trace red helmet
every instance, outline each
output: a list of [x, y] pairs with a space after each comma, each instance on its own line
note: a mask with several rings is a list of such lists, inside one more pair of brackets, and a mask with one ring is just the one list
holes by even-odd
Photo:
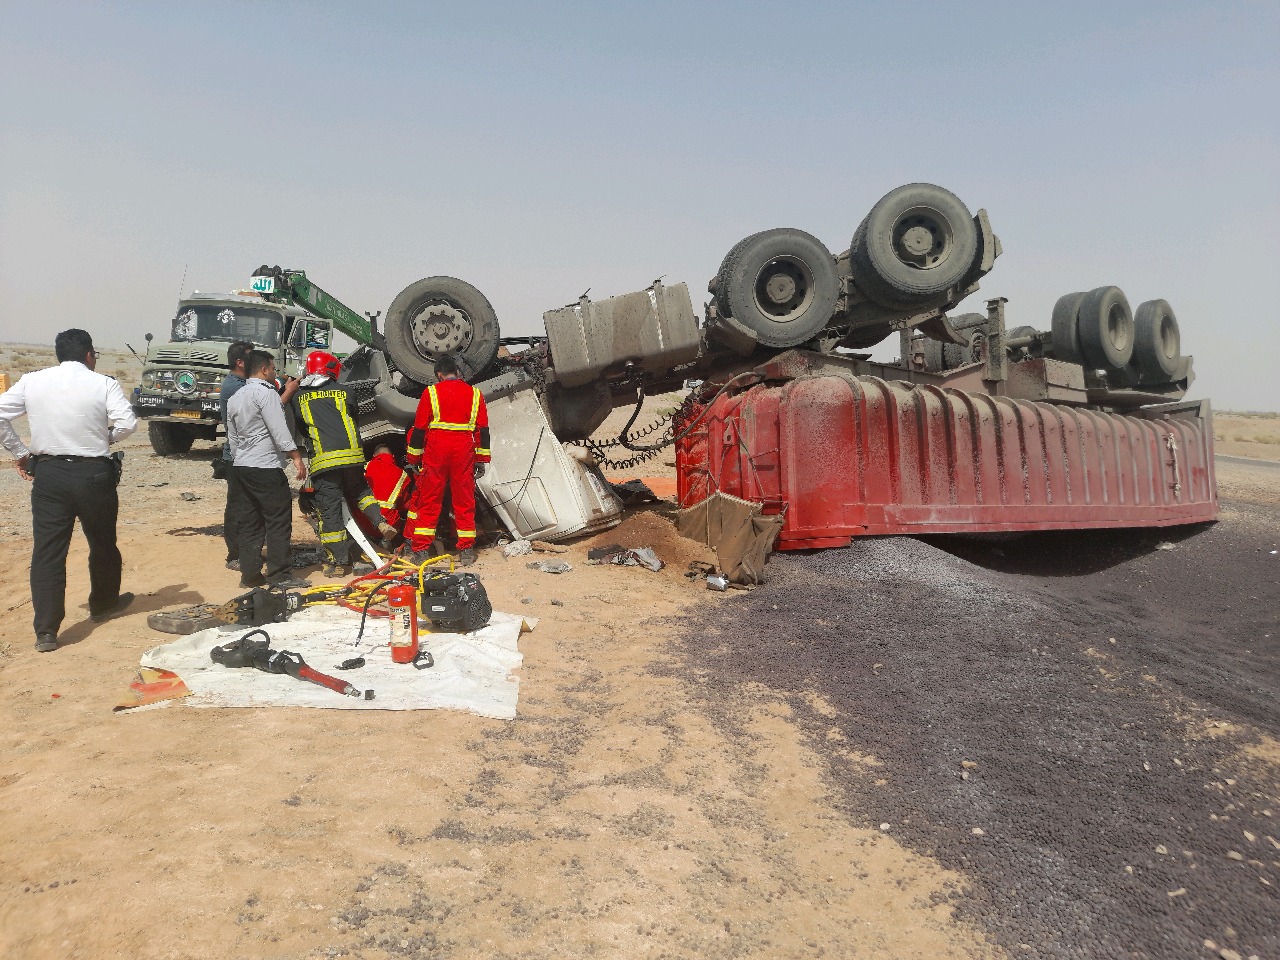
[[341, 364], [337, 357], [327, 352], [321, 351], [314, 351], [307, 357], [306, 370], [307, 375], [320, 374], [336, 379], [341, 371]]

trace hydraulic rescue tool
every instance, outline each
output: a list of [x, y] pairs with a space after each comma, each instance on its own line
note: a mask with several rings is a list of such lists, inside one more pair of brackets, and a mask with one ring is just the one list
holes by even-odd
[[[270, 637], [264, 630], [255, 629], [232, 642], [212, 649], [210, 655], [213, 662], [229, 668], [240, 668], [251, 667], [266, 673], [285, 674], [299, 680], [314, 683], [344, 695], [370, 700], [374, 699], [374, 691], [370, 689], [362, 692], [347, 681], [327, 675], [315, 670], [306, 664], [301, 655], [290, 651], [278, 651], [270, 649]], [[263, 639], [252, 639], [258, 635]]]

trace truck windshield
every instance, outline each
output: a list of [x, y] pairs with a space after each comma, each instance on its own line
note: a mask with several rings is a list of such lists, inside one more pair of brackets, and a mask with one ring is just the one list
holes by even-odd
[[185, 307], [173, 320], [171, 341], [221, 340], [226, 341], [247, 340], [264, 347], [275, 348], [280, 345], [283, 328], [283, 316], [275, 311], [253, 306], [202, 305]]

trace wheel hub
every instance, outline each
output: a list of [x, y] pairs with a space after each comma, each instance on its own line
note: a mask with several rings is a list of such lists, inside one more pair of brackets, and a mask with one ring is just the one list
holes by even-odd
[[417, 349], [425, 356], [434, 358], [465, 349], [472, 341], [473, 329], [471, 321], [467, 315], [449, 303], [433, 303], [423, 308], [412, 321], [412, 338]]
[[778, 322], [788, 322], [803, 313], [813, 299], [813, 275], [804, 261], [790, 257], [779, 257], [767, 263], [757, 276], [755, 287], [755, 301], [761, 311]]
[[1116, 304], [1109, 310], [1106, 324], [1107, 334], [1111, 342], [1117, 350], [1124, 351], [1129, 345], [1131, 334], [1131, 327], [1126, 321], [1125, 310]]
[[901, 263], [920, 269], [932, 269], [943, 263], [948, 257], [954, 244], [954, 235], [949, 222], [931, 209], [922, 207], [906, 211], [894, 225], [893, 234], [894, 249]]
[[794, 297], [796, 290], [796, 282], [793, 277], [779, 272], [768, 278], [765, 285], [766, 295], [771, 301], [777, 304], [785, 304]]

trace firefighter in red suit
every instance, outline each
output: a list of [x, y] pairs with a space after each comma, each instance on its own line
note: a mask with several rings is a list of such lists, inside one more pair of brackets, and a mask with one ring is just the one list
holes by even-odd
[[416, 563], [429, 558], [446, 486], [450, 492], [457, 529], [458, 565], [465, 566], [475, 562], [475, 480], [482, 476], [490, 457], [487, 410], [481, 392], [461, 379], [458, 364], [446, 354], [435, 363], [436, 384], [428, 387], [419, 401], [413, 426], [408, 434], [406, 458], [410, 466], [419, 466], [415, 497], [407, 514], [405, 533]]
[[375, 449], [374, 455], [365, 466], [365, 477], [380, 508], [383, 520], [400, 531], [414, 492], [413, 478], [398, 463], [387, 446], [381, 445]]

